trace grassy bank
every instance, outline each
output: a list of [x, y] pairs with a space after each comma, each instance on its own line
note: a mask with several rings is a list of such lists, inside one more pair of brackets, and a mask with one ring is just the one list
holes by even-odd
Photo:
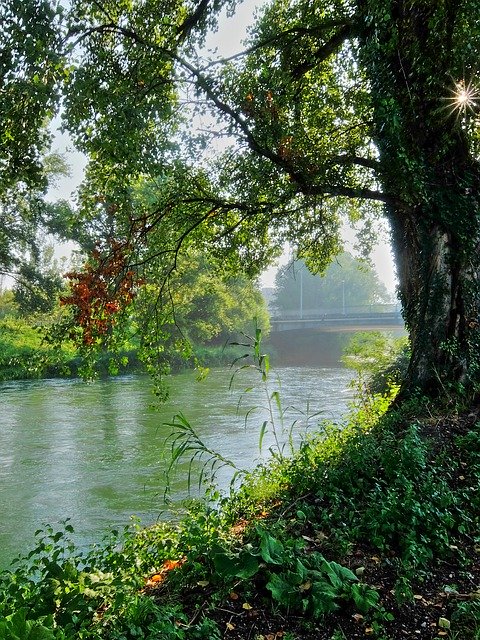
[[385, 640], [446, 637], [458, 640], [480, 639], [480, 494], [480, 425], [477, 407], [447, 415], [435, 414], [433, 407], [419, 400], [383, 416], [385, 401], [366, 402], [342, 428], [331, 425], [305, 443], [292, 458], [277, 457], [245, 478], [239, 490], [213, 507], [202, 503], [190, 504], [176, 524], [164, 523], [146, 530], [133, 530], [117, 535], [88, 554], [78, 554], [68, 541], [69, 530], [39, 532], [37, 548], [0, 579], [0, 638], [43, 639], [89, 638], [130, 639], [171, 639], [340, 640], [369, 637]]
[[[64, 342], [61, 348], [52, 346], [44, 340], [43, 335], [33, 324], [18, 317], [8, 316], [0, 318], [0, 381], [48, 378], [60, 378], [81, 377], [84, 360], [72, 344]], [[240, 353], [237, 348], [218, 346], [194, 346], [193, 350], [196, 360], [192, 358], [186, 360], [172, 353], [169, 358], [169, 365], [173, 373], [199, 365], [205, 367], [211, 367], [229, 365]], [[145, 367], [139, 358], [137, 347], [133, 344], [114, 355], [107, 353], [98, 355], [94, 364], [95, 373], [101, 377], [134, 373], [145, 373]]]

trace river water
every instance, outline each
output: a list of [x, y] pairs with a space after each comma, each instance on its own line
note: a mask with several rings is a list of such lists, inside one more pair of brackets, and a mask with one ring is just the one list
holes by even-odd
[[[294, 434], [297, 441], [306, 428], [312, 428], [322, 419], [338, 420], [347, 407], [351, 394], [348, 384], [352, 374], [343, 368], [277, 368], [272, 374], [266, 391], [254, 371], [244, 370], [235, 377], [233, 387], [229, 389], [231, 369], [212, 370], [205, 380], [198, 382], [191, 371], [172, 377], [170, 398], [165, 405], [155, 408], [149, 378], [129, 376], [87, 384], [78, 380], [50, 380], [0, 383], [0, 568], [6, 567], [16, 555], [33, 547], [33, 532], [45, 523], [55, 525], [70, 517], [79, 544], [86, 545], [98, 540], [111, 529], [125, 526], [132, 515], [138, 516], [143, 524], [149, 524], [165, 516], [164, 493], [166, 460], [164, 443], [172, 428], [166, 425], [180, 411], [206, 443], [242, 468], [251, 468], [268, 454], [268, 447], [273, 444], [272, 433], [267, 435], [259, 452], [260, 425], [269, 417], [266, 407], [273, 391], [279, 390], [285, 414], [285, 427], [295, 423]], [[172, 484], [172, 498], [178, 501], [188, 496], [185, 463], [176, 475]], [[218, 477], [221, 488], [226, 490], [229, 483], [228, 472]], [[281, 428], [277, 417], [277, 430], [280, 435]]]

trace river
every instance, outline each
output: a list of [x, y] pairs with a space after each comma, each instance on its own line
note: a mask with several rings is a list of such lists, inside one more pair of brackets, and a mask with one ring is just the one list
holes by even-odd
[[[16, 554], [27, 552], [34, 545], [33, 532], [45, 523], [56, 525], [68, 516], [76, 532], [75, 541], [84, 546], [98, 540], [111, 529], [125, 526], [132, 515], [138, 516], [143, 524], [149, 524], [166, 515], [163, 500], [165, 484], [164, 471], [167, 464], [164, 453], [164, 443], [171, 429], [164, 424], [181, 411], [206, 443], [242, 468], [252, 468], [258, 460], [267, 455], [273, 434], [267, 435], [260, 452], [258, 447], [260, 426], [266, 418], [267, 396], [278, 388], [286, 411], [285, 426], [295, 423], [295, 436], [297, 441], [307, 426], [313, 427], [323, 418], [337, 420], [345, 410], [351, 395], [348, 385], [351, 375], [348, 370], [336, 368], [286, 367], [276, 369], [271, 376], [267, 394], [253, 371], [243, 371], [235, 378], [233, 388], [229, 389], [231, 369], [212, 370], [205, 380], [198, 382], [191, 371], [172, 377], [170, 398], [165, 405], [155, 408], [149, 379], [141, 376], [129, 376], [87, 384], [79, 380], [50, 380], [0, 383], [0, 568], [7, 566]], [[188, 495], [185, 467], [174, 477], [171, 496], [178, 502]], [[228, 473], [218, 478], [222, 490], [228, 487]]]

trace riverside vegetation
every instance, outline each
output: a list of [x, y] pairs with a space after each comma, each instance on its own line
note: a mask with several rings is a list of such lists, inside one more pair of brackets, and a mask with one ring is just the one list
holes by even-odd
[[[164, 374], [189, 368], [227, 365], [239, 354], [237, 349], [229, 345], [227, 339], [239, 326], [241, 331], [251, 325], [251, 309], [256, 311], [262, 328], [268, 330], [269, 320], [265, 302], [258, 288], [243, 278], [208, 281], [206, 268], [187, 269], [183, 277], [189, 279], [189, 289], [176, 308], [175, 316], [166, 313], [161, 322], [149, 307], [146, 311], [142, 305], [149, 305], [142, 299], [117, 336], [109, 335], [110, 342], [101, 341], [93, 353], [64, 331], [65, 309], [59, 302], [59, 290], [49, 302], [48, 311], [41, 311], [33, 305], [26, 309], [18, 301], [18, 289], [0, 291], [0, 381], [10, 380], [81, 376], [88, 378], [129, 373], [160, 372]], [[144, 327], [145, 317], [156, 322], [161, 329], [161, 344], [147, 344], [142, 336], [148, 334]], [[212, 310], [208, 318], [203, 317], [204, 307]], [[56, 277], [61, 280], [59, 272], [55, 272]], [[144, 291], [143, 299], [149, 297]]]
[[[290, 456], [288, 432], [286, 450], [273, 447], [271, 460], [243, 477], [241, 485], [225, 498], [218, 495], [210, 481], [206, 501], [191, 501], [174, 522], [163, 522], [145, 530], [134, 524], [87, 552], [78, 551], [68, 538], [73, 531], [68, 521], [59, 532], [49, 527], [36, 533], [37, 545], [26, 557], [18, 560], [0, 577], [0, 638], [30, 640], [106, 638], [114, 640], [165, 639], [345, 640], [367, 637], [385, 640], [446, 637], [458, 640], [480, 639], [480, 495], [480, 407], [454, 404], [435, 407], [425, 398], [417, 397], [395, 409], [391, 404], [395, 392], [368, 394], [362, 379], [363, 394], [343, 425], [323, 423], [317, 433], [304, 439]], [[261, 352], [257, 333], [250, 361], [241, 365], [257, 367], [266, 391], [270, 417], [261, 429], [282, 430], [282, 414], [280, 393], [272, 390], [267, 358]], [[185, 454], [203, 459], [204, 470], [219, 461], [189, 429], [178, 430], [172, 441], [173, 460]], [[365, 349], [353, 348], [357, 366]]]

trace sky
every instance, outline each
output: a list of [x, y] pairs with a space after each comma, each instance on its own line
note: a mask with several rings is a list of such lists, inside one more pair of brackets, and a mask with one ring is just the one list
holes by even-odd
[[[246, 36], [247, 28], [253, 21], [254, 14], [258, 6], [262, 5], [262, 0], [246, 0], [238, 5], [234, 16], [228, 19], [224, 13], [220, 19], [220, 26], [217, 32], [209, 35], [205, 46], [209, 49], [216, 49], [219, 55], [227, 57], [242, 50], [241, 42]], [[69, 178], [61, 181], [56, 189], [52, 189], [48, 194], [52, 199], [59, 198], [68, 198], [80, 183], [83, 177], [83, 173], [86, 163], [85, 158], [77, 152], [72, 151], [72, 145], [67, 136], [57, 130], [54, 145], [54, 150], [64, 154], [71, 168], [71, 174]], [[380, 234], [379, 241], [372, 252], [372, 260], [380, 279], [384, 282], [389, 292], [394, 293], [397, 283], [394, 262], [387, 232]], [[276, 267], [272, 267], [265, 272], [261, 279], [262, 286], [269, 287], [273, 286], [276, 271]], [[71, 245], [63, 245], [57, 251], [57, 255], [68, 255], [71, 250]], [[352, 233], [346, 233], [346, 249], [352, 245]], [[282, 264], [288, 261], [287, 251], [278, 262]], [[55, 122], [53, 127], [58, 127], [59, 122]]]

